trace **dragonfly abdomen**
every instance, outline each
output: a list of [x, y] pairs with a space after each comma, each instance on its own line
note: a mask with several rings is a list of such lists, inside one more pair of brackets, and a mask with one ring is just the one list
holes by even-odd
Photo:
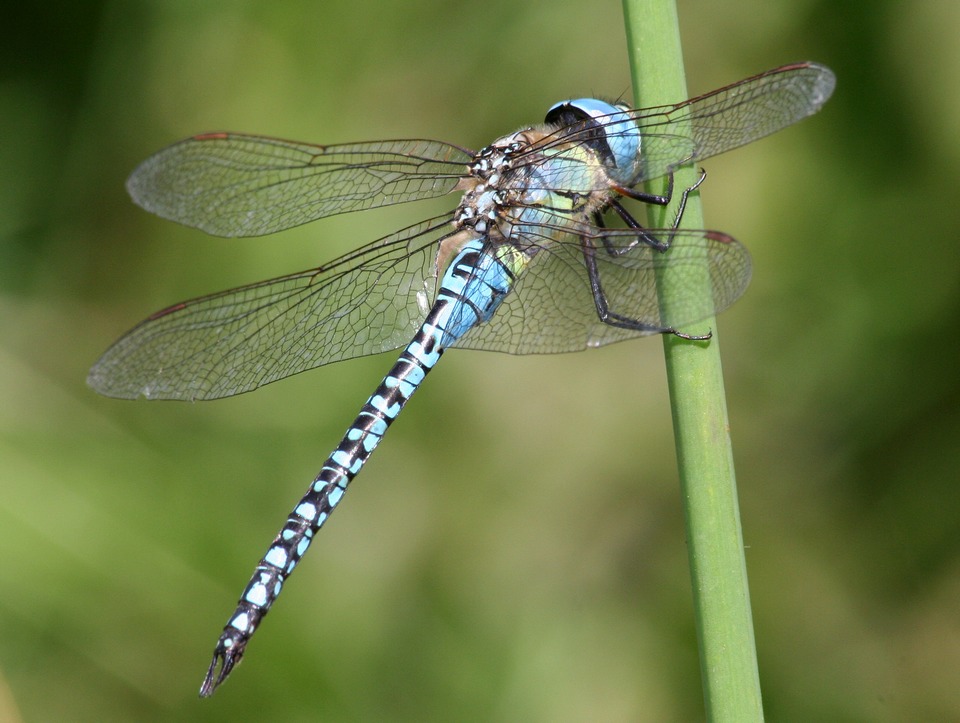
[[201, 696], [210, 696], [241, 659], [248, 642], [280, 593], [283, 585], [309, 547], [315, 535], [341, 500], [350, 482], [360, 471], [388, 429], [447, 347], [479, 323], [487, 322], [510, 289], [523, 265], [523, 255], [509, 247], [492, 247], [481, 237], [467, 242], [451, 262], [444, 276], [434, 305], [413, 339], [363, 406], [336, 449], [327, 459], [318, 475], [291, 513], [259, 563], [217, 643], [212, 662], [200, 691]]
[[[323, 525], [342, 498], [350, 482], [359, 472], [388, 429], [438, 358], [442, 350], [433, 355], [414, 355], [409, 346], [403, 353], [367, 401], [333, 453], [328, 458], [307, 492], [296, 505], [256, 568], [235, 610], [217, 642], [212, 662], [200, 691], [203, 697], [210, 696], [240, 660], [248, 642], [280, 593], [283, 585], [309, 547], [315, 534]], [[425, 323], [415, 339], [422, 347], [427, 345], [425, 337], [431, 333]]]

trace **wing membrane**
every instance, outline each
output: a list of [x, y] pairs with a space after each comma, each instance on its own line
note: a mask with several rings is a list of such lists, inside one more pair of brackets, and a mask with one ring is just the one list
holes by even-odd
[[425, 221], [374, 242], [322, 267], [179, 303], [153, 315], [115, 342], [91, 369], [87, 382], [98, 392], [112, 397], [193, 400], [219, 398], [250, 391], [263, 385], [327, 363], [397, 348], [407, 343], [425, 317], [434, 292], [433, 264], [439, 240], [450, 231], [449, 216]]
[[[678, 104], [639, 109], [630, 111], [610, 117], [605, 124], [603, 118], [598, 119], [608, 137], [634, 132], [633, 122], [640, 128], [642, 163], [634, 184], [665, 175], [680, 165], [705, 159], [745, 145], [785, 128], [817, 112], [832, 94], [836, 78], [829, 68], [813, 63], [798, 63], [777, 68]], [[596, 135], [596, 127], [590, 122], [563, 129], [531, 150], [541, 151], [550, 146], [588, 142]]]
[[427, 140], [400, 140], [321, 146], [264, 137], [229, 133], [212, 133], [186, 139], [154, 154], [137, 167], [128, 180], [126, 189], [141, 207], [162, 217], [220, 236], [261, 236], [299, 225], [327, 216], [443, 195], [454, 189], [472, 155], [465, 150], [443, 142]]
[[[728, 235], [714, 231], [679, 229], [648, 230], [654, 236], [671, 247], [664, 252], [642, 243], [634, 246], [636, 234], [626, 229], [591, 229], [597, 240], [605, 238], [610, 250], [602, 244], [592, 251], [610, 310], [657, 328], [680, 328], [718, 313], [732, 304], [744, 293], [751, 277], [750, 257], [745, 247]], [[573, 352], [652, 333], [615, 327], [599, 320], [580, 242], [569, 234], [566, 241], [546, 241], [490, 322], [474, 328], [457, 343], [457, 347], [523, 354]], [[676, 293], [671, 294], [669, 313], [661, 309], [657, 296], [656, 275], [664, 267], [693, 276], [702, 274], [705, 265], [713, 288], [712, 298], [702, 298], [699, 284], [677, 284]]]

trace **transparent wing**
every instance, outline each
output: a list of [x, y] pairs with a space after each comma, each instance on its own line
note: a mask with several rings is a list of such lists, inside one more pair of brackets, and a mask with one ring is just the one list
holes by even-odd
[[186, 139], [154, 154], [138, 166], [127, 181], [127, 189], [136, 203], [156, 215], [220, 236], [255, 236], [268, 234], [332, 215], [443, 195], [454, 189], [472, 155], [465, 150], [439, 141], [421, 140], [399, 140], [323, 146], [234, 133], [210, 133]]
[[[835, 86], [835, 76], [829, 68], [813, 63], [797, 63], [777, 68], [678, 104], [627, 111], [628, 120], [621, 114], [611, 117], [603, 128], [608, 137], [635, 132], [630, 126], [634, 122], [640, 127], [642, 164], [635, 183], [663, 176], [679, 165], [705, 159], [745, 145], [785, 128], [817, 112], [830, 97]], [[588, 142], [596, 136], [596, 127], [589, 122], [564, 129], [532, 149], [543, 152], [545, 146]]]
[[[714, 231], [679, 229], [648, 230], [660, 241], [670, 245], [668, 251], [659, 251], [646, 244], [633, 245], [637, 235], [627, 229], [592, 229], [597, 248], [591, 250], [596, 260], [597, 270], [610, 310], [654, 327], [680, 328], [726, 309], [743, 294], [751, 277], [751, 265], [748, 250], [729, 235]], [[564, 241], [546, 241], [489, 323], [474, 328], [457, 343], [458, 347], [522, 354], [572, 352], [653, 333], [620, 328], [601, 322], [596, 309], [581, 243], [571, 235]], [[680, 284], [671, 300], [669, 317], [662, 312], [657, 297], [656, 273], [666, 267], [698, 279], [706, 266], [713, 289], [713, 298], [704, 298], [695, 292], [699, 284]], [[537, 240], [529, 236], [524, 241], [535, 244]]]
[[429, 220], [387, 236], [322, 267], [179, 303], [152, 315], [113, 344], [89, 371], [88, 384], [97, 391], [111, 397], [194, 400], [219, 398], [239, 394], [308, 369], [336, 361], [393, 349], [409, 342], [427, 312], [435, 291], [433, 264], [439, 240], [450, 231], [449, 216]]

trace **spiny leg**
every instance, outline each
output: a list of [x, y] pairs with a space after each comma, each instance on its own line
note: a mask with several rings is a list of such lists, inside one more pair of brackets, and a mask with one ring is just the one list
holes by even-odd
[[[604, 244], [609, 254], [616, 257], [625, 254], [642, 242], [659, 251], [666, 251], [669, 247], [669, 243], [660, 241], [636, 220], [618, 200], [611, 199], [609, 205], [620, 218], [633, 230], [637, 231], [637, 238], [633, 243], [620, 247], [613, 246], [604, 239]], [[671, 229], [678, 229], [684, 214], [689, 194], [698, 189], [706, 177], [706, 171], [701, 168], [697, 182], [683, 190]], [[669, 183], [670, 193], [666, 196], [653, 198], [666, 198], [668, 202], [672, 196], [673, 178], [671, 173]], [[598, 226], [603, 227], [602, 218], [598, 213], [594, 218]], [[659, 203], [659, 201], [648, 201], [652, 203]]]
[[[611, 198], [610, 206], [614, 211], [636, 235], [633, 241], [623, 246], [615, 246], [604, 236], [603, 243], [609, 255], [616, 257], [626, 254], [642, 243], [662, 252], [669, 248], [669, 243], [658, 240], [654, 235], [640, 224], [619, 201]], [[603, 227], [602, 217], [598, 213], [595, 219], [596, 225]]]
[[612, 190], [626, 197], [646, 203], [663, 206], [668, 205], [672, 199], [674, 190], [674, 174], [672, 169], [666, 174], [667, 180], [667, 188], [663, 194], [654, 194], [638, 190], [629, 186], [613, 185]]
[[[681, 332], [671, 327], [660, 327], [611, 311], [603, 289], [595, 256], [598, 249], [589, 237], [581, 236], [581, 243], [593, 297], [598, 315], [602, 322], [616, 327], [651, 333], [670, 333], [686, 340], [699, 341], [710, 340], [712, 332], [702, 335], [692, 335]], [[636, 235], [635, 240], [624, 246], [615, 246], [604, 236], [600, 237], [607, 253], [614, 257], [622, 256], [635, 248], [638, 244], [644, 243], [660, 253], [669, 250], [669, 243], [660, 241], [646, 229], [615, 199], [611, 199], [609, 205]], [[617, 188], [624, 195], [651, 203], [665, 205], [673, 196], [673, 173], [668, 176], [668, 192], [662, 197], [626, 189], [629, 193]], [[689, 194], [698, 188], [706, 178], [706, 171], [701, 169], [697, 181], [683, 191], [671, 230], [678, 228], [682, 220]], [[604, 227], [602, 215], [598, 212], [594, 217], [595, 224], [600, 228]]]

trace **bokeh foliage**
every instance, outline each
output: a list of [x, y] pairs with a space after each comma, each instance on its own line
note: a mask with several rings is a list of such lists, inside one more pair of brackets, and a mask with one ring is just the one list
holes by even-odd
[[[216, 637], [257, 558], [392, 358], [374, 357], [329, 367], [235, 399], [206, 404], [128, 403], [99, 398], [82, 383], [89, 364], [122, 330], [171, 301], [311, 266], [439, 208], [428, 204], [334, 219], [262, 240], [217, 240], [151, 217], [129, 203], [122, 186], [127, 173], [152, 151], [190, 133], [227, 128], [319, 142], [425, 135], [473, 147], [541, 117], [550, 104], [569, 95], [622, 95], [630, 88], [619, 3], [279, 2], [197, 3], [156, 1], [21, 4], [6, 11], [9, 41], [0, 46], [0, 614], [0, 720], [341, 720], [691, 720], [702, 715], [684, 542], [659, 342], [648, 340], [575, 355], [534, 358], [451, 352], [389, 435], [252, 644], [248, 658], [212, 701], [195, 696]], [[708, 163], [703, 195], [707, 224], [741, 238], [754, 253], [754, 286], [720, 321], [765, 705], [770, 720], [946, 720], [959, 718], [960, 487], [960, 340], [960, 210], [951, 195], [960, 175], [959, 8], [950, 3], [691, 1], [679, 5], [690, 88], [699, 93], [784, 62], [815, 58], [838, 72], [838, 91], [822, 114], [780, 135]]]

